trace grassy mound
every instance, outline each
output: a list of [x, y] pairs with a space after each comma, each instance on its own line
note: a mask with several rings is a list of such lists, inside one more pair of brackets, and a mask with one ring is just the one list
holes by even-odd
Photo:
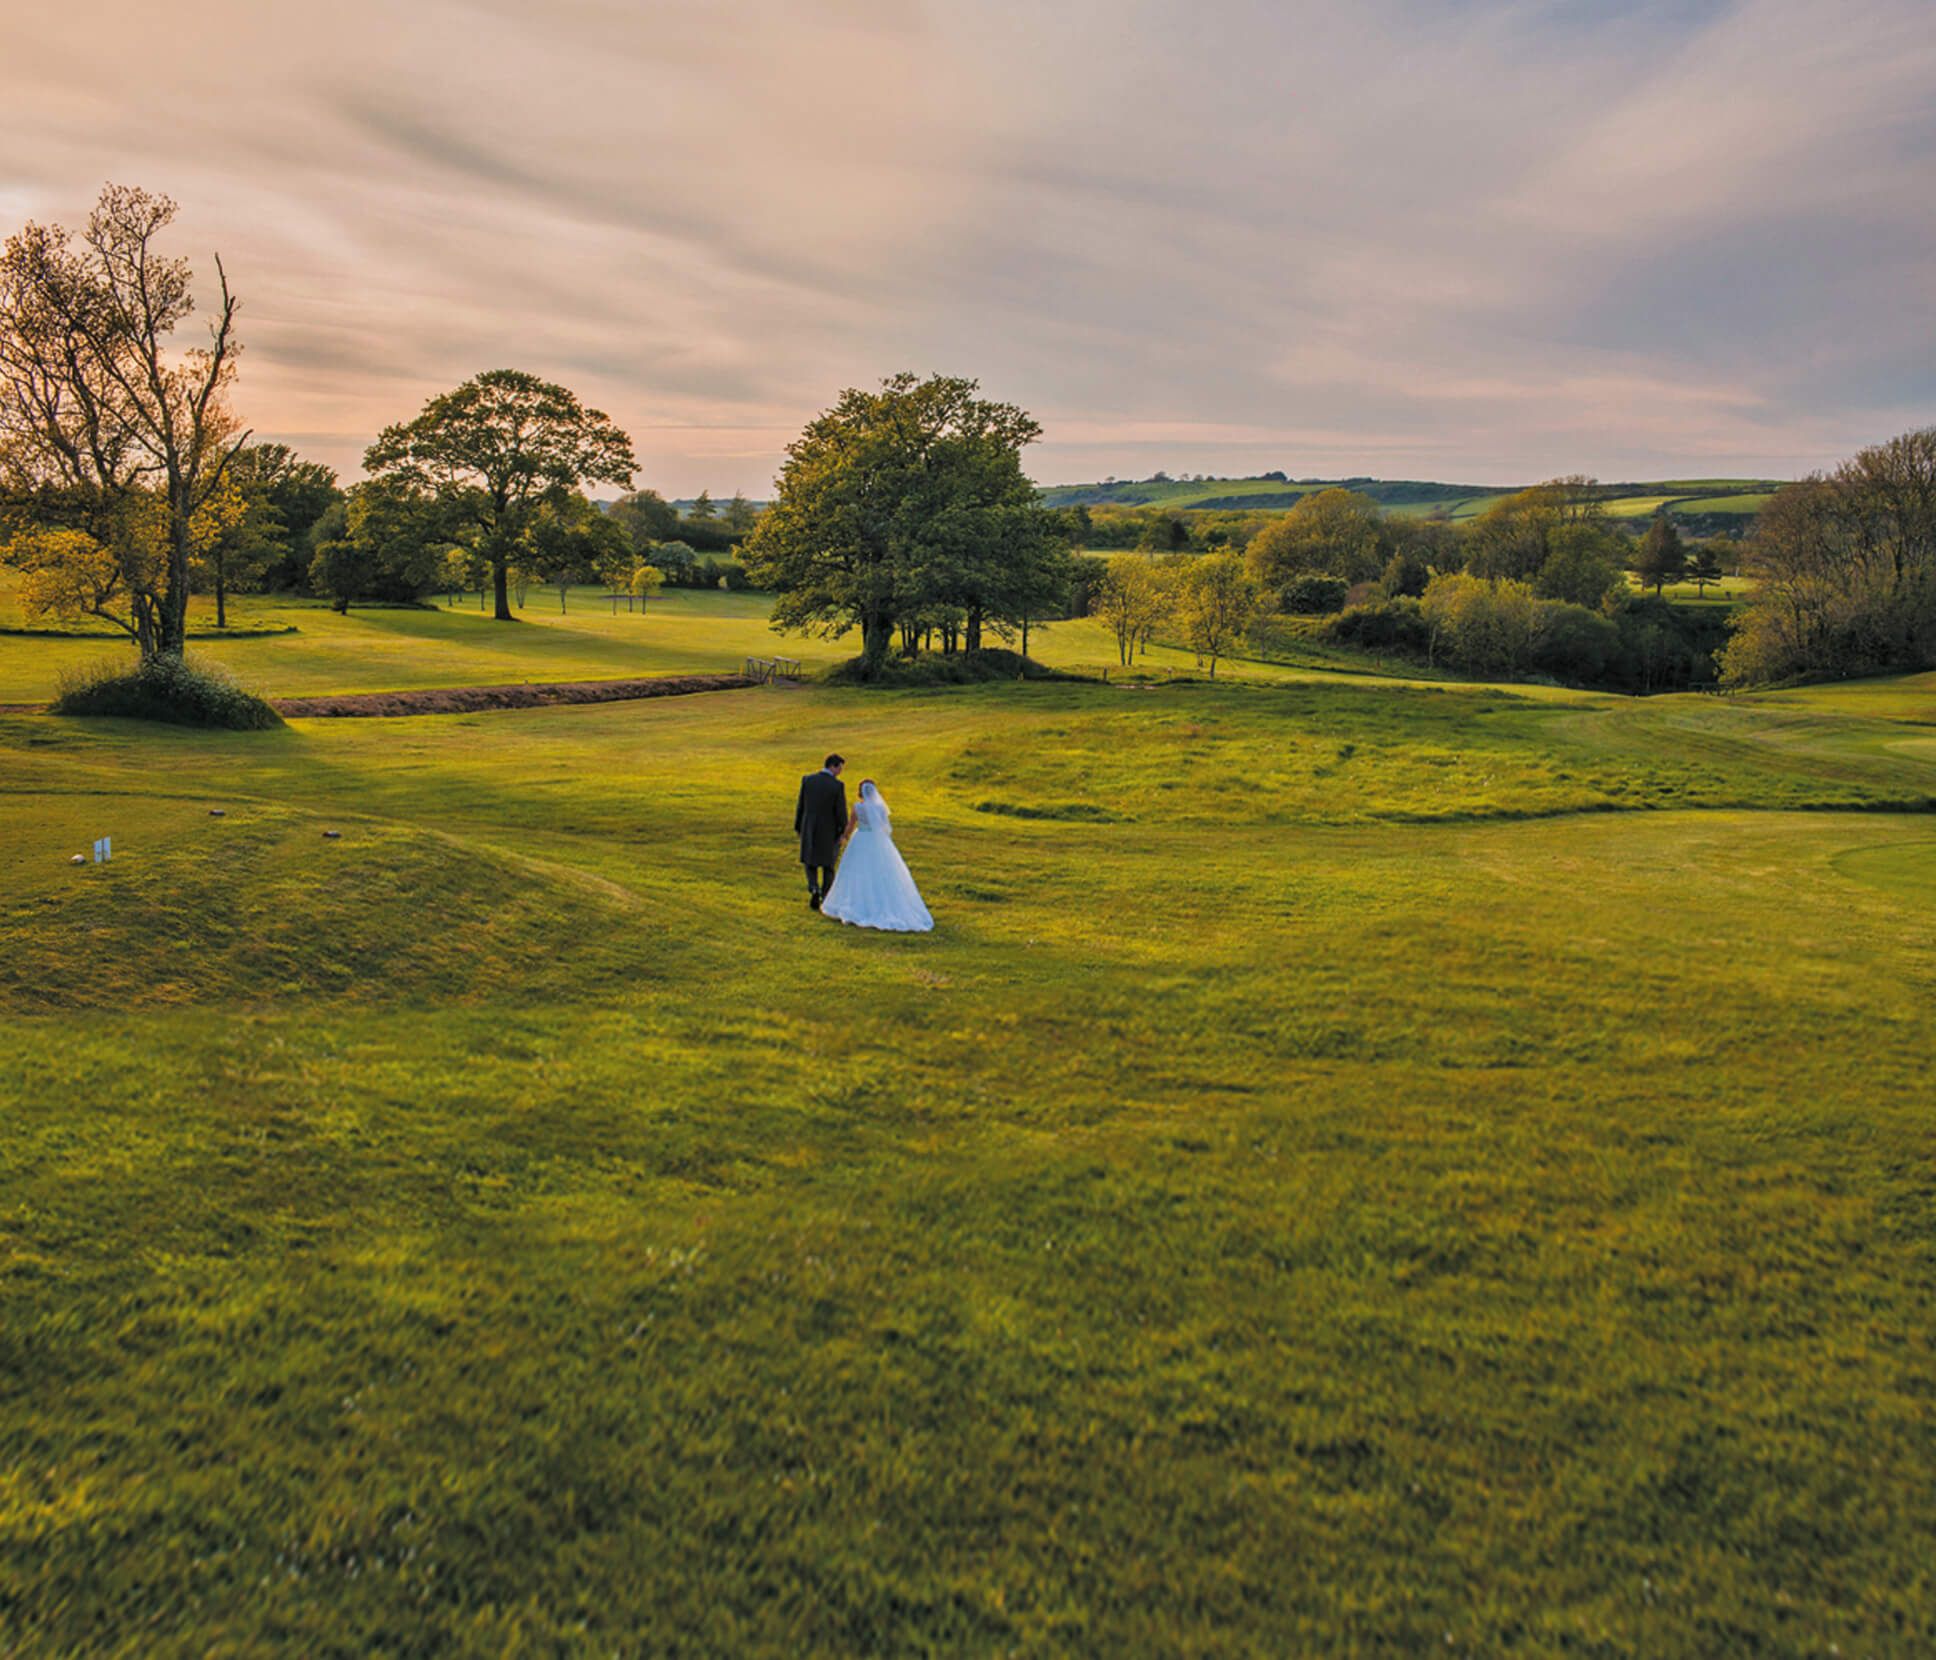
[[[650, 983], [661, 955], [637, 929], [630, 895], [622, 888], [410, 826], [324, 819], [245, 802], [214, 819], [199, 804], [26, 798], [0, 805], [0, 833], [20, 847], [53, 840], [47, 865], [0, 902], [0, 930], [10, 942], [0, 966], [0, 1014], [131, 1010], [217, 1004], [230, 1011], [291, 1000], [376, 1005], [402, 998], [458, 1006], [505, 993], [534, 998], [568, 995], [577, 984], [557, 942], [603, 932], [622, 943], [615, 963], [629, 982]], [[112, 826], [117, 849], [112, 864], [70, 870], [57, 850], [86, 844], [88, 830]], [[57, 840], [43, 834], [51, 823], [63, 826]]]
[[65, 675], [52, 710], [61, 715], [116, 716], [190, 726], [256, 731], [281, 726], [281, 718], [267, 702], [244, 689], [222, 667], [202, 661], [163, 655], [142, 661], [132, 672], [123, 672], [113, 660], [94, 663]]
[[832, 668], [825, 677], [831, 684], [912, 687], [976, 684], [1023, 679], [1058, 679], [1069, 678], [1019, 653], [998, 647], [978, 651], [949, 654], [924, 653], [911, 657], [893, 656], [876, 666], [859, 656]]

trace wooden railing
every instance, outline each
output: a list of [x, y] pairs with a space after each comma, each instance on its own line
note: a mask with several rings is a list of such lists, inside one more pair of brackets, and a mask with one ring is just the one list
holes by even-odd
[[802, 677], [802, 666], [799, 660], [785, 657], [747, 657], [742, 671], [746, 677], [764, 685], [776, 681], [799, 681]]

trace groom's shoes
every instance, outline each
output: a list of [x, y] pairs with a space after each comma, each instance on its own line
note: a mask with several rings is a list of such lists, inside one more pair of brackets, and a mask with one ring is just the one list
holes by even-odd
[[810, 909], [817, 912], [821, 909], [822, 901], [822, 896], [818, 891], [810, 892], [808, 903]]

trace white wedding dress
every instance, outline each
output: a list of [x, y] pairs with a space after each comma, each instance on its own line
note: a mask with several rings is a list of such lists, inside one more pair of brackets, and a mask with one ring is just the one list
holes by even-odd
[[892, 837], [890, 810], [871, 781], [864, 783], [854, 811], [854, 830], [822, 907], [822, 914], [857, 926], [892, 931], [925, 932], [933, 929], [933, 920]]

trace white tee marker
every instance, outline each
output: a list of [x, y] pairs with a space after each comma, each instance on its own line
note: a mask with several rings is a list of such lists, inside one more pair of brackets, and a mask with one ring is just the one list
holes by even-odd
[[95, 841], [93, 847], [93, 863], [105, 863], [111, 861], [111, 837], [102, 837]]

